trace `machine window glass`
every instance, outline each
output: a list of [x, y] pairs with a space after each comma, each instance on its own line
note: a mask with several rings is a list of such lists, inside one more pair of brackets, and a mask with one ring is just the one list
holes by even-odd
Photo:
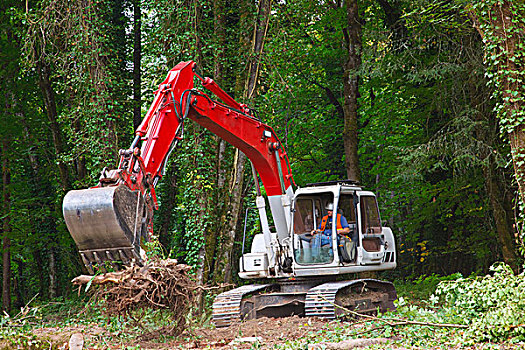
[[321, 213], [322, 213], [321, 201], [319, 199], [315, 199], [317, 200], [314, 200], [314, 213], [315, 228], [319, 227], [322, 217]]
[[355, 217], [355, 210], [353, 198], [353, 195], [349, 194], [343, 194], [340, 196], [338, 208], [339, 214], [342, 214], [347, 220], [350, 225], [350, 223], [354, 223], [356, 222]]
[[295, 202], [295, 209], [293, 222], [294, 224], [294, 251], [296, 262], [303, 265], [312, 264], [323, 264], [333, 262], [333, 251], [331, 247], [331, 235], [325, 237], [320, 233], [312, 235], [312, 231], [318, 228], [321, 223], [324, 211], [322, 203], [332, 201], [333, 197], [330, 193], [330, 197], [326, 196], [321, 199], [317, 198], [297, 198]]
[[338, 207], [338, 212], [345, 217], [351, 230], [348, 236], [355, 242], [358, 240], [358, 234], [356, 216], [356, 211], [354, 203], [354, 196], [351, 194], [342, 194], [340, 197]]
[[313, 200], [309, 199], [298, 199], [295, 206], [294, 221], [294, 232], [297, 234], [302, 234], [307, 232], [311, 232], [314, 228], [314, 218], [312, 209], [313, 207]]
[[380, 219], [378, 207], [377, 202], [375, 197], [371, 196], [363, 196], [360, 198], [361, 214], [361, 220], [363, 232], [365, 234], [379, 234], [382, 232]]

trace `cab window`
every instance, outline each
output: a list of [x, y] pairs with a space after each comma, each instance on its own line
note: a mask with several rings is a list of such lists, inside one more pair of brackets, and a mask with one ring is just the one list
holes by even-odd
[[325, 237], [320, 234], [316, 234], [312, 235], [312, 231], [319, 227], [324, 213], [323, 205], [333, 201], [333, 194], [324, 194], [316, 198], [297, 198], [294, 205], [293, 227], [294, 229], [294, 253], [296, 262], [303, 265], [314, 264], [323, 264], [333, 262], [333, 252], [331, 246], [331, 236]]
[[377, 202], [375, 197], [371, 196], [361, 196], [360, 201], [361, 218], [362, 232], [365, 234], [379, 234], [382, 232], [380, 219], [378, 207]]
[[356, 241], [357, 241], [357, 230], [356, 223], [357, 225], [356, 216], [356, 210], [354, 200], [354, 196], [351, 194], [342, 194], [340, 197], [338, 207], [338, 213], [344, 216], [346, 219], [350, 228], [350, 232], [349, 237]]

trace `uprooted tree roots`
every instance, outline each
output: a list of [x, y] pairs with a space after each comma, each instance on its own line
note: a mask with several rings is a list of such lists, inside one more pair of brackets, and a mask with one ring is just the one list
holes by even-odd
[[133, 318], [132, 313], [137, 310], [152, 309], [163, 309], [170, 310], [171, 318], [171, 327], [162, 331], [174, 336], [182, 333], [186, 326], [186, 317], [195, 299], [195, 291], [198, 287], [195, 282], [190, 279], [188, 275], [189, 265], [178, 264], [176, 260], [170, 259], [165, 260], [155, 259], [148, 262], [143, 267], [135, 266], [128, 267], [124, 270], [116, 272], [111, 272], [95, 276], [82, 275], [73, 279], [72, 283], [81, 286], [89, 283], [93, 286], [97, 286], [96, 291], [96, 297], [104, 301], [107, 314]]

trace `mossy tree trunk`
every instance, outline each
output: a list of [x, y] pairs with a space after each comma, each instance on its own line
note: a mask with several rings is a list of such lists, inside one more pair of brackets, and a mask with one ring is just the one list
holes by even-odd
[[520, 193], [521, 201], [525, 203], [525, 125], [523, 121], [525, 114], [525, 86], [522, 82], [521, 76], [525, 70], [525, 54], [523, 47], [525, 40], [525, 11], [523, 2], [499, 1], [484, 1], [473, 4], [473, 8], [470, 13], [476, 28], [482, 37], [485, 44], [486, 60], [489, 66], [489, 75], [497, 90], [497, 95], [501, 98], [501, 102], [497, 107], [501, 122], [509, 137], [514, 170]]
[[4, 140], [1, 145], [0, 156], [2, 160], [2, 197], [3, 205], [2, 234], [2, 310], [8, 313], [10, 312], [11, 304], [11, 241], [10, 237], [11, 229], [9, 210], [10, 212], [10, 180], [11, 176], [10, 171], [9, 159], [7, 147], [7, 140]]
[[[241, 216], [242, 203], [243, 197], [244, 172], [246, 161], [246, 156], [238, 150], [236, 150], [232, 172], [230, 187], [230, 198], [228, 205], [229, 214], [224, 227], [221, 233], [221, 239], [222, 243], [216, 257], [214, 278], [215, 282], [224, 282], [228, 283], [232, 282], [233, 274], [233, 255], [237, 224]], [[270, 17], [271, 6], [272, 0], [262, 0], [260, 2], [251, 44], [252, 46], [248, 60], [248, 74], [245, 81], [243, 96], [243, 102], [249, 104], [253, 101], [255, 94], [260, 68], [262, 54]], [[244, 42], [249, 42], [241, 37], [241, 49]], [[248, 1], [245, 5], [245, 11], [250, 7]], [[239, 82], [235, 85], [239, 86]]]

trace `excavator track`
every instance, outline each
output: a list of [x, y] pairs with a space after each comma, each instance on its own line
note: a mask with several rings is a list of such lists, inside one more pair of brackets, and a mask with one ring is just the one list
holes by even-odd
[[226, 327], [239, 321], [264, 317], [285, 317], [294, 315], [330, 319], [345, 315], [348, 309], [364, 314], [373, 314], [395, 309], [393, 302], [398, 296], [392, 283], [373, 279], [360, 279], [349, 281], [331, 282], [307, 281], [291, 283], [283, 282], [273, 284], [253, 285], [243, 286], [218, 295], [213, 303], [213, 323], [218, 327]]
[[212, 319], [214, 324], [218, 327], [227, 327], [233, 323], [241, 321], [241, 303], [243, 298], [255, 292], [259, 292], [271, 286], [271, 284], [263, 284], [259, 285], [245, 285], [220, 294], [215, 299], [213, 306], [213, 310]]
[[378, 311], [383, 312], [390, 310], [396, 310], [393, 301], [397, 299], [397, 294], [392, 283], [373, 279], [359, 279], [359, 280], [332, 282], [322, 284], [310, 289], [306, 295], [305, 304], [305, 316], [314, 316], [328, 319], [332, 319], [345, 314], [347, 309], [364, 314], [374, 314]]

